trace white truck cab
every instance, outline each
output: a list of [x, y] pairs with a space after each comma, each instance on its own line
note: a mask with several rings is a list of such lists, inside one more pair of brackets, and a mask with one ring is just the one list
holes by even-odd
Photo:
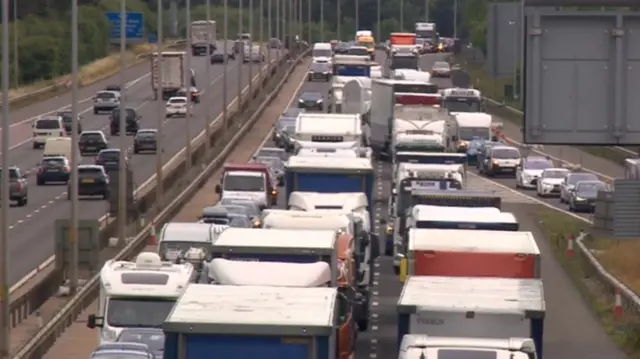
[[101, 328], [98, 335], [101, 343], [115, 342], [122, 329], [129, 327], [156, 328], [160, 327], [173, 308], [177, 300], [195, 278], [194, 266], [190, 263], [176, 264], [169, 262], [163, 262], [158, 254], [151, 252], [141, 252], [133, 262], [109, 260], [105, 263], [100, 273], [100, 286], [98, 314], [89, 315], [87, 324], [89, 328]]
[[331, 286], [337, 273], [332, 273], [330, 264], [323, 261], [308, 263], [274, 262], [252, 261], [230, 260], [222, 258], [215, 258], [208, 265], [208, 278], [210, 284], [245, 286], [293, 287], [322, 287]]
[[220, 226], [206, 223], [178, 222], [169, 222], [164, 225], [160, 231], [158, 238], [158, 248], [157, 252], [162, 260], [171, 261], [175, 261], [179, 256], [184, 255], [190, 248], [200, 248], [207, 252], [209, 248], [220, 233]]
[[296, 154], [297, 156], [308, 157], [334, 157], [345, 158], [343, 157], [352, 158], [372, 158], [372, 150], [369, 148], [346, 148], [324, 147], [311, 147], [313, 148], [301, 147]]
[[344, 146], [355, 147], [359, 146], [362, 141], [361, 115], [357, 114], [341, 114], [309, 113], [300, 113], [296, 121], [295, 133], [293, 139], [302, 147], [313, 147], [316, 143], [321, 145], [339, 143]]
[[308, 192], [295, 191], [290, 194], [288, 202], [290, 210], [295, 211], [333, 210], [353, 213], [356, 217], [360, 218], [364, 226], [364, 230], [370, 231], [371, 225], [369, 222], [369, 216], [367, 196], [363, 193], [330, 193]]

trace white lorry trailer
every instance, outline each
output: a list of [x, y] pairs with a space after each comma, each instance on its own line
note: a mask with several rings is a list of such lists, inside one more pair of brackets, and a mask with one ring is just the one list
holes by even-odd
[[342, 113], [349, 114], [359, 114], [366, 118], [368, 115], [371, 105], [371, 79], [364, 77], [356, 77], [346, 83], [343, 89], [342, 109]]
[[[158, 87], [162, 87], [162, 99], [166, 100], [171, 97], [175, 96], [178, 91], [186, 86], [185, 75], [185, 52], [171, 51], [173, 52], [161, 52], [159, 55], [156, 51], [151, 55], [151, 82], [154, 96], [154, 100], [157, 100], [157, 91]], [[162, 60], [160, 66], [160, 57]]]
[[209, 52], [210, 55], [215, 47], [216, 35], [216, 22], [212, 20], [200, 20], [191, 22], [191, 47], [192, 55], [195, 56], [205, 55]]

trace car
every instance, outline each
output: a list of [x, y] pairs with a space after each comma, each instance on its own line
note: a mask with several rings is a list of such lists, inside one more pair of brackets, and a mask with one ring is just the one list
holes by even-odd
[[116, 84], [110, 84], [106, 86], [105, 87], [104, 91], [109, 91], [121, 93], [122, 91], [121, 86]]
[[210, 59], [210, 63], [212, 64], [223, 63], [231, 59], [235, 59], [235, 53], [232, 52], [230, 55], [225, 49], [217, 49], [211, 54]]
[[254, 228], [255, 226], [254, 221], [253, 221], [247, 216], [242, 214], [234, 213], [230, 213], [229, 216], [229, 224], [228, 222], [229, 227], [234, 228]]
[[499, 146], [494, 146], [488, 150], [488, 155], [483, 164], [483, 173], [490, 177], [493, 177], [500, 174], [506, 174], [515, 176], [517, 166], [520, 164], [522, 158], [520, 152], [517, 148], [512, 146], [501, 145]]
[[[186, 117], [189, 109], [192, 105], [188, 101], [187, 97], [171, 97], [166, 103], [166, 107], [165, 114], [167, 118], [174, 117]], [[191, 116], [193, 115], [191, 111]]]
[[570, 196], [572, 190], [578, 182], [583, 181], [598, 181], [599, 179], [595, 174], [586, 172], [569, 172], [560, 185], [560, 203], [569, 203]]
[[281, 147], [288, 153], [294, 152], [296, 146], [296, 142], [293, 137], [295, 133], [295, 124], [285, 124], [280, 131], [280, 139]]
[[98, 346], [91, 355], [90, 359], [156, 359], [155, 355], [146, 344], [134, 342], [107, 342]]
[[324, 107], [324, 99], [322, 94], [318, 92], [304, 92], [300, 94], [298, 101], [298, 107], [303, 108], [307, 110], [323, 111]]
[[257, 152], [256, 156], [275, 157], [279, 157], [282, 161], [286, 162], [288, 159], [289, 155], [284, 149], [271, 147], [263, 147]]
[[326, 82], [330, 81], [332, 75], [332, 71], [331, 64], [327, 62], [315, 62], [311, 64], [308, 73], [308, 81], [312, 82], [316, 79], [320, 79]]
[[542, 197], [555, 196], [559, 196], [560, 192], [560, 186], [565, 177], [571, 172], [565, 168], [548, 168], [543, 170], [537, 182], [536, 187], [536, 192], [537, 196]]
[[[125, 110], [126, 115], [125, 118], [125, 129], [126, 135], [135, 135], [139, 128], [139, 122], [142, 117], [134, 108], [128, 107]], [[110, 132], [111, 136], [118, 136], [120, 133], [120, 108], [115, 108], [112, 112], [110, 116]]]
[[109, 149], [101, 150], [98, 154], [95, 159], [95, 164], [103, 167], [106, 172], [118, 171], [120, 164], [120, 152], [121, 152], [119, 148], [111, 148]]
[[224, 197], [220, 200], [219, 204], [224, 208], [227, 206], [234, 206], [234, 205], [246, 207], [247, 211], [245, 214], [251, 218], [257, 218], [260, 216], [261, 212], [259, 205], [255, 201], [248, 197]]
[[483, 172], [483, 165], [489, 153], [489, 149], [494, 146], [497, 145], [502, 145], [502, 143], [495, 141], [483, 141], [480, 145], [477, 151], [476, 168], [480, 174], [481, 173]]
[[[24, 207], [28, 202], [28, 180], [27, 175], [23, 174], [18, 167], [13, 166], [9, 168], [9, 197], [10, 201], [15, 201], [19, 207]], [[0, 176], [2, 170], [0, 167]]]
[[350, 46], [348, 43], [343, 42], [339, 42], [339, 43], [335, 45], [334, 50], [334, 54], [347, 54]]
[[366, 56], [369, 57], [370, 55], [368, 48], [364, 46], [355, 46], [353, 45], [348, 47], [345, 54], [350, 55], [362, 56]]
[[156, 129], [140, 129], [137, 133], [134, 138], [133, 149], [134, 154], [138, 154], [142, 152], [146, 152], [157, 153], [157, 139], [158, 134]]
[[259, 45], [246, 45], [243, 50], [243, 63], [253, 62], [257, 63], [265, 61], [265, 56], [261, 46]]
[[578, 181], [570, 191], [569, 201], [569, 210], [573, 212], [594, 212], [597, 196], [599, 191], [604, 191], [608, 190], [607, 184], [599, 180], [592, 181]]
[[43, 158], [43, 159], [38, 167], [36, 178], [36, 183], [38, 186], [47, 184], [51, 182], [59, 182], [68, 183], [70, 176], [71, 168], [69, 160], [65, 157], [61, 156], [56, 156], [52, 157]]
[[[100, 165], [78, 165], [78, 196], [100, 196], [104, 199], [108, 199], [109, 195], [109, 178], [104, 167]], [[67, 199], [71, 200], [71, 188], [69, 183], [69, 188], [67, 192]]]
[[[64, 111], [59, 111], [57, 112], [57, 116], [61, 117], [63, 122], [63, 125], [66, 133], [69, 137], [72, 133], [72, 125], [73, 115], [71, 110], [66, 110]], [[82, 121], [83, 117], [79, 115], [77, 117], [77, 127], [78, 125], [77, 133], [81, 133], [82, 131]]]
[[138, 343], [145, 344], [154, 355], [156, 359], [160, 359], [163, 357], [164, 347], [164, 331], [160, 328], [141, 328], [135, 327], [133, 328], [124, 328], [117, 337], [116, 342], [121, 343]]
[[197, 87], [193, 86], [192, 86], [187, 90], [186, 88], [182, 88], [176, 92], [176, 97], [186, 97], [190, 96], [191, 102], [197, 104], [201, 103], [200, 102], [200, 92]]
[[537, 181], [545, 169], [551, 168], [555, 167], [553, 163], [549, 158], [537, 156], [528, 156], [523, 158], [522, 162], [518, 166], [516, 170], [516, 188], [536, 189]]
[[443, 77], [447, 78], [450, 77], [451, 73], [451, 68], [448, 62], [438, 61], [433, 64], [431, 74], [432, 77]]
[[241, 53], [245, 46], [249, 45], [249, 44], [251, 40], [252, 36], [250, 33], [242, 33], [237, 35], [237, 39], [236, 39], [234, 47], [234, 51], [239, 54], [240, 53]]
[[120, 92], [112, 91], [99, 91], [93, 98], [93, 113], [98, 114], [101, 112], [111, 111], [115, 109], [120, 107]]
[[272, 133], [272, 140], [277, 147], [284, 148], [285, 146], [285, 139], [287, 136], [289, 131], [295, 130], [296, 118], [286, 117], [283, 115], [278, 119], [274, 125], [274, 129]]
[[266, 164], [271, 172], [272, 178], [275, 178], [281, 187], [284, 183], [285, 163], [280, 157], [274, 156], [255, 156], [252, 161], [256, 162]]
[[281, 40], [277, 38], [271, 38], [269, 41], [269, 48], [274, 49], [281, 49], [283, 44]]
[[96, 154], [103, 150], [108, 148], [108, 142], [104, 133], [99, 130], [94, 131], [85, 131], [80, 134], [78, 143], [80, 154], [83, 156]]

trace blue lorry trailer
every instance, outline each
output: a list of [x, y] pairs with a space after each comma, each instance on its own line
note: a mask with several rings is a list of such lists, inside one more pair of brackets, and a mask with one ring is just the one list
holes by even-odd
[[165, 335], [164, 359], [245, 359], [250, 358], [273, 359], [336, 359], [338, 341], [336, 331], [339, 316], [336, 288], [299, 288], [248, 286], [231, 286], [200, 284], [191, 284], [184, 292], [163, 324]]
[[337, 161], [335, 157], [310, 157], [292, 156], [287, 163], [286, 174], [286, 193], [287, 201], [290, 194], [295, 191], [329, 193], [365, 193], [367, 197], [370, 216], [370, 223], [374, 223], [373, 203], [374, 199], [373, 189], [375, 180], [375, 175], [371, 159], [365, 158], [344, 158]]

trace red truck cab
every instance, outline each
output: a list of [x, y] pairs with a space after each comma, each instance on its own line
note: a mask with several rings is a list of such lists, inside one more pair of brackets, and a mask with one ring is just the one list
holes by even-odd
[[271, 177], [269, 169], [266, 164], [260, 163], [253, 163], [233, 164], [229, 163], [224, 166], [222, 178], [220, 184], [216, 185], [215, 190], [221, 197], [225, 196], [232, 197], [243, 197], [250, 198], [256, 202], [263, 209], [277, 204], [278, 192]]

